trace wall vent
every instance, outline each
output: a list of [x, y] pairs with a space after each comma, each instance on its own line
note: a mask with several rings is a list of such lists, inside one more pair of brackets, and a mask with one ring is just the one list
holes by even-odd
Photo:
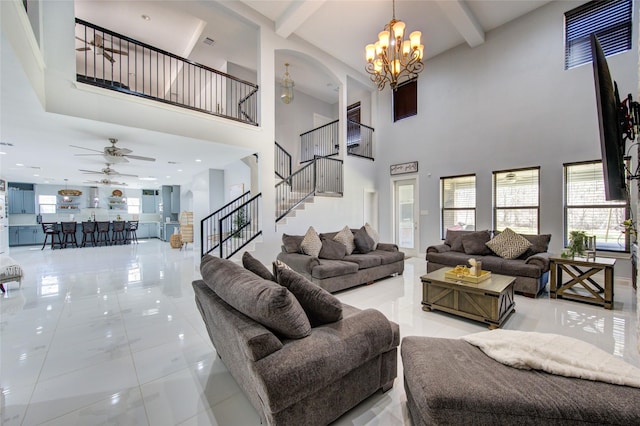
[[208, 37], [206, 37], [203, 41], [203, 43], [207, 45], [212, 46], [215, 44], [215, 40]]

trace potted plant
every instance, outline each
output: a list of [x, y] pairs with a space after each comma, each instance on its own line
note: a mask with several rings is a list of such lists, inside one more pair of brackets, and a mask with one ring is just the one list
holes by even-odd
[[579, 231], [575, 230], [569, 232], [569, 244], [561, 254], [561, 257], [566, 258], [573, 258], [577, 255], [583, 257], [588, 246], [588, 237], [585, 231]]
[[635, 222], [631, 219], [627, 219], [619, 225], [623, 228], [621, 232], [624, 234], [630, 235], [629, 236], [633, 244], [637, 239], [637, 231]]
[[239, 238], [242, 236], [242, 231], [245, 226], [247, 221], [246, 218], [245, 209], [243, 208], [237, 211], [239, 212], [234, 216], [233, 222], [233, 226], [232, 237]]

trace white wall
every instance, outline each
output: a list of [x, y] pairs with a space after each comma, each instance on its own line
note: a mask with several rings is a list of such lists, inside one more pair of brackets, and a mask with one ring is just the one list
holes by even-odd
[[241, 160], [238, 160], [226, 166], [224, 170], [224, 197], [225, 203], [232, 201], [230, 194], [231, 188], [232, 186], [241, 184], [243, 185], [243, 189], [241, 193], [251, 190], [251, 171], [248, 165]]
[[[418, 81], [418, 115], [393, 124], [389, 89], [379, 94], [376, 122], [376, 164], [381, 204], [380, 219], [381, 235], [390, 236], [392, 227], [389, 165], [419, 160], [420, 210], [429, 213], [420, 217], [420, 251], [424, 252], [427, 246], [440, 241], [439, 192], [439, 177], [472, 173], [477, 174], [477, 229], [492, 229], [492, 171], [519, 167], [540, 166], [540, 232], [553, 234], [550, 249], [555, 252], [562, 251], [563, 219], [563, 163], [601, 158], [592, 68], [590, 64], [564, 71], [563, 14], [579, 3], [564, 1], [550, 3], [515, 21], [486, 34], [486, 43], [472, 49], [464, 45], [428, 61]], [[637, 89], [637, 37], [632, 50], [608, 58], [610, 69], [623, 94]]]

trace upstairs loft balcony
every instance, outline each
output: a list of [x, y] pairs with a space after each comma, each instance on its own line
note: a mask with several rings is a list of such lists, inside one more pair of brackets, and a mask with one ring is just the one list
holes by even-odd
[[252, 125], [257, 126], [258, 86], [254, 84], [205, 66], [76, 18], [75, 28], [77, 81], [88, 84], [185, 108]]

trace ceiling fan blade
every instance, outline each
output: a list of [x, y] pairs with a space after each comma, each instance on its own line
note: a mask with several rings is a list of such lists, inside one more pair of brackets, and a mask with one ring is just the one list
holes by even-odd
[[127, 157], [133, 159], [141, 160], [146, 161], [151, 161], [153, 162], [157, 160], [154, 158], [141, 156], [133, 155], [124, 155]]
[[103, 43], [104, 41], [102, 36], [98, 34], [95, 34], [94, 40], [94, 44], [98, 47], [103, 47]]
[[117, 151], [119, 155], [124, 155], [132, 153], [133, 151], [129, 149], [125, 148], [117, 148]]
[[131, 174], [127, 174], [121, 173], [116, 172], [111, 175], [126, 177], [138, 177], [138, 175]]
[[103, 56], [113, 64], [115, 61], [111, 55], [109, 55], [103, 48]]
[[[97, 150], [80, 146], [72, 145], [69, 146], [73, 147], [83, 149], [96, 152], [102, 154], [102, 151]], [[87, 153], [86, 155], [88, 155]]]
[[77, 51], [88, 51], [92, 50], [91, 48], [87, 47], [82, 47], [80, 48], [76, 48]]
[[111, 163], [128, 163], [129, 161], [128, 159], [123, 156], [121, 156], [111, 155], [107, 153], [103, 153], [104, 158]]
[[80, 169], [78, 170], [86, 174], [102, 174], [102, 172], [88, 170]]
[[114, 53], [114, 54], [127, 55], [128, 55], [128, 52], [110, 48], [104, 47], [103, 50]]
[[75, 36], [75, 38], [81, 41], [86, 44], [89, 44], [87, 41], [77, 36]]

